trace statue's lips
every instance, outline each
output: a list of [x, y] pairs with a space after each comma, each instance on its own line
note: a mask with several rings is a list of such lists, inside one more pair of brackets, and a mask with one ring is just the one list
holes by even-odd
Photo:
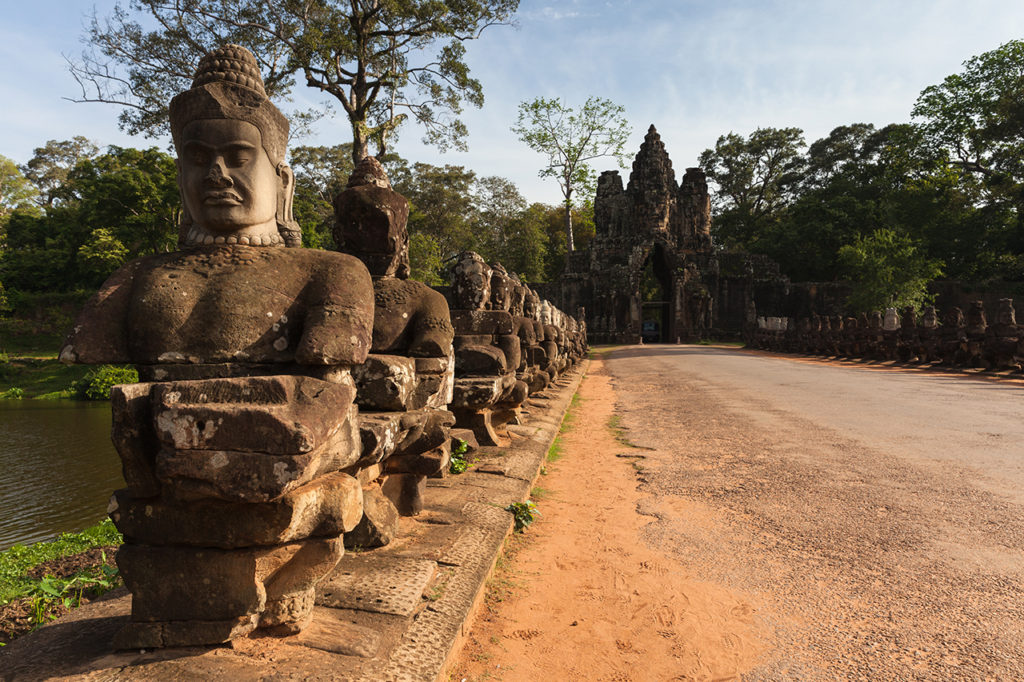
[[241, 197], [232, 192], [209, 192], [204, 194], [203, 201], [204, 204], [216, 206], [235, 206], [243, 203]]

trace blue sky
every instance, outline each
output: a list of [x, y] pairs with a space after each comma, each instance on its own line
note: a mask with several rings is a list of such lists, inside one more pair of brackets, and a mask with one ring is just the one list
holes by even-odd
[[[544, 158], [525, 147], [509, 130], [519, 102], [539, 96], [558, 97], [575, 106], [594, 94], [624, 105], [633, 131], [627, 149], [632, 156], [651, 122], [658, 127], [678, 175], [722, 134], [732, 131], [746, 136], [758, 126], [801, 127], [809, 143], [837, 126], [861, 121], [879, 125], [906, 120], [919, 91], [960, 70], [963, 61], [1012, 39], [1024, 39], [1024, 4], [1015, 0], [716, 0], [605, 1], [601, 0], [521, 0], [517, 28], [494, 27], [468, 46], [468, 62], [485, 90], [485, 108], [467, 110], [464, 118], [470, 129], [469, 152], [441, 154], [419, 143], [420, 131], [406, 127], [396, 150], [411, 161], [465, 165], [481, 175], [499, 175], [513, 180], [529, 200], [556, 203], [560, 197], [556, 182], [536, 177]], [[0, 27], [0, 59], [9, 66], [0, 72], [0, 153], [22, 164], [48, 139], [65, 139], [81, 133], [102, 145], [166, 146], [166, 141], [127, 137], [117, 129], [115, 106], [70, 103], [61, 98], [77, 95], [77, 86], [67, 71], [62, 53], [78, 54], [85, 16], [94, 7], [102, 17], [114, 6], [113, 0], [86, 2], [67, 0], [5, 0]], [[349, 140], [344, 120], [323, 121], [308, 144], [334, 144]], [[321, 101], [312, 91], [298, 89], [295, 103]], [[597, 171], [615, 167], [612, 160], [598, 160]]]

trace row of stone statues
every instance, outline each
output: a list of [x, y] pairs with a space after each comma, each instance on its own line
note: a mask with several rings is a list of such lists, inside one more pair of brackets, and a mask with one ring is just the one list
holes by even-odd
[[133, 260], [110, 277], [80, 315], [60, 355], [65, 362], [136, 364], [142, 382], [113, 389], [113, 438], [128, 486], [113, 495], [109, 513], [126, 540], [116, 558], [132, 597], [132, 617], [116, 643], [119, 648], [150, 648], [224, 642], [255, 630], [284, 635], [300, 631], [311, 619], [316, 584], [337, 566], [346, 545], [370, 548], [387, 544], [396, 534], [398, 516], [421, 511], [426, 478], [447, 472], [454, 424], [472, 427], [482, 441], [501, 444], [503, 427], [519, 418], [527, 395], [543, 390], [585, 352], [585, 325], [544, 303], [513, 275], [471, 253], [463, 254], [453, 268], [452, 307], [443, 294], [408, 277], [408, 202], [392, 189], [381, 166], [372, 157], [360, 162], [335, 202], [334, 236], [340, 252], [301, 249], [301, 234], [290, 212], [295, 179], [284, 161], [289, 123], [266, 96], [255, 59], [245, 48], [228, 45], [204, 57], [190, 89], [171, 100], [170, 113], [184, 211], [178, 251]]
[[1024, 328], [1017, 324], [1013, 299], [1001, 298], [993, 321], [989, 323], [983, 300], [974, 301], [966, 313], [958, 307], [948, 308], [941, 319], [935, 306], [924, 307], [920, 314], [911, 306], [899, 311], [894, 308], [851, 316], [817, 316], [797, 318], [758, 317], [748, 330], [747, 341], [750, 347], [788, 352], [924, 364], [940, 363], [944, 365], [987, 369], [1020, 371], [1024, 365]]

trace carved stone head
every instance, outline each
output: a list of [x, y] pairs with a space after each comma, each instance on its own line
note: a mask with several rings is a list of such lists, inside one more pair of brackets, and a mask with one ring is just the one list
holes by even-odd
[[962, 311], [959, 307], [952, 307], [943, 315], [943, 326], [954, 328], [960, 328], [964, 326], [964, 315]]
[[512, 303], [512, 293], [514, 285], [505, 268], [499, 263], [494, 263], [490, 265], [492, 269], [491, 280], [491, 288], [490, 309], [498, 311], [509, 311]]
[[190, 89], [174, 97], [169, 108], [172, 137], [177, 153], [178, 180], [184, 208], [179, 235], [179, 246], [221, 243], [257, 246], [301, 246], [301, 231], [291, 215], [295, 176], [284, 162], [289, 126], [288, 121], [267, 97], [256, 60], [247, 49], [236, 45], [226, 45], [203, 56]]
[[880, 311], [875, 310], [871, 312], [869, 316], [870, 324], [870, 328], [877, 331], [883, 329], [883, 317]]
[[513, 284], [510, 297], [510, 311], [513, 316], [520, 317], [524, 315], [524, 305], [527, 293], [527, 289], [513, 274]]
[[472, 310], [484, 310], [491, 301], [491, 284], [492, 268], [476, 253], [471, 251], [461, 252], [452, 270], [452, 295], [457, 309]]
[[883, 322], [883, 329], [886, 331], [893, 331], [899, 329], [899, 317], [896, 308], [890, 307], [885, 309], [885, 312]]
[[972, 304], [967, 314], [967, 325], [970, 330], [976, 333], [983, 332], [987, 326], [984, 304], [983, 300], [975, 300]]
[[407, 225], [409, 206], [405, 198], [392, 189], [385, 171], [374, 157], [366, 157], [359, 162], [349, 178], [346, 189], [334, 199], [335, 224], [331, 230], [339, 250], [361, 258], [374, 278], [387, 277], [408, 278], [410, 269], [408, 249], [409, 239]]
[[540, 320], [539, 313], [540, 299], [536, 292], [535, 292], [527, 286], [524, 302], [524, 316], [536, 320]]
[[921, 326], [926, 329], [936, 329], [939, 325], [939, 319], [936, 308], [933, 306], [926, 306], [922, 313]]
[[1012, 298], [1003, 298], [999, 300], [999, 309], [997, 315], [997, 322], [1002, 325], [1012, 326], [1016, 326], [1015, 311]]

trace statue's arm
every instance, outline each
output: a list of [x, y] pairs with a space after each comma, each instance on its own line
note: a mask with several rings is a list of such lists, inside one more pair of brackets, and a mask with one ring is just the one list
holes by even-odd
[[295, 354], [296, 362], [307, 365], [352, 365], [364, 362], [371, 346], [374, 315], [374, 291], [369, 273], [361, 262], [349, 256], [331, 252], [317, 252], [326, 256], [314, 271], [313, 278], [304, 295], [306, 308], [302, 334]]
[[447, 357], [451, 351], [454, 335], [448, 303], [442, 294], [428, 287], [423, 286], [424, 295], [421, 307], [414, 321], [412, 336], [408, 350], [409, 356], [420, 357]]
[[66, 364], [131, 363], [128, 348], [127, 314], [139, 261], [134, 261], [119, 269], [105, 281], [98, 291], [86, 304], [76, 319], [74, 327], [67, 337], [60, 353], [60, 360]]

